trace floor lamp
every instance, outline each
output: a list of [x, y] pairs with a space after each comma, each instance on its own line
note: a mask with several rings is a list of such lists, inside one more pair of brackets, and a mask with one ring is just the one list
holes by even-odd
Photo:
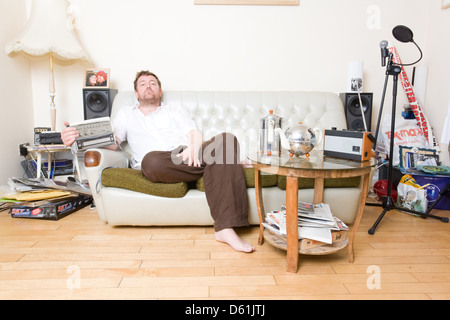
[[68, 0], [33, 0], [29, 19], [24, 29], [16, 37], [6, 44], [5, 50], [7, 54], [16, 53], [23, 53], [30, 56], [38, 57], [48, 55], [50, 68], [49, 85], [50, 107], [51, 130], [55, 132], [56, 126], [55, 84], [53, 66], [54, 68], [54, 59], [59, 59], [65, 61], [88, 60], [88, 56], [80, 44], [74, 32], [72, 23], [67, 14]]

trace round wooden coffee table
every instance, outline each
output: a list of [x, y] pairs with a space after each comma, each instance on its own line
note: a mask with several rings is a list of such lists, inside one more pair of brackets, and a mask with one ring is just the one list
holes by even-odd
[[[289, 157], [288, 153], [280, 156], [262, 156], [258, 154], [252, 155], [248, 157], [255, 168], [255, 185], [257, 206], [260, 223], [259, 245], [262, 245], [264, 237], [264, 228], [263, 224], [265, 212], [263, 202], [261, 176], [261, 172], [286, 176], [286, 227], [287, 237], [285, 246], [280, 240], [273, 237], [266, 231], [266, 240], [279, 248], [285, 248], [287, 252], [287, 258], [286, 271], [296, 273], [298, 269], [299, 254], [326, 254], [335, 252], [348, 246], [349, 261], [354, 262], [353, 247], [353, 241], [363, 213], [365, 206], [371, 170], [375, 165], [373, 161], [368, 161], [362, 162], [328, 157], [324, 157], [320, 151], [312, 153], [308, 159], [303, 157]], [[299, 252], [298, 223], [298, 178], [312, 178], [315, 180], [314, 189], [314, 204], [318, 204], [323, 203], [324, 187], [324, 179], [329, 178], [342, 178], [355, 177], [358, 176], [363, 176], [362, 189], [358, 211], [347, 242], [342, 243], [338, 246], [331, 246], [310, 252]]]

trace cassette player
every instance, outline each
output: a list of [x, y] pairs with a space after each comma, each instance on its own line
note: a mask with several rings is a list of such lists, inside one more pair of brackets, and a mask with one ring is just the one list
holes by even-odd
[[76, 140], [72, 147], [76, 152], [83, 151], [89, 148], [98, 148], [106, 146], [115, 144], [115, 138], [111, 122], [109, 117], [105, 117], [101, 118], [97, 118], [86, 120], [82, 122], [70, 125], [76, 128], [79, 134], [79, 136]]
[[369, 132], [338, 130], [333, 129], [331, 130], [325, 130], [324, 141], [324, 155], [333, 157], [359, 161], [367, 161], [371, 159], [372, 155], [372, 144], [373, 146], [372, 134]]

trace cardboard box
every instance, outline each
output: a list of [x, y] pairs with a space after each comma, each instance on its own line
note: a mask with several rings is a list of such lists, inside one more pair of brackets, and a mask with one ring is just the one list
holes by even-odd
[[12, 218], [26, 218], [50, 220], [58, 220], [92, 203], [92, 197], [90, 196], [79, 194], [74, 194], [65, 197], [32, 202], [26, 202], [11, 206], [9, 211]]

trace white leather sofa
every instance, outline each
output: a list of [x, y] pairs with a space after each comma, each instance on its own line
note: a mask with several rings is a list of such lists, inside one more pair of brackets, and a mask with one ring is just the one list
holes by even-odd
[[[301, 121], [311, 128], [328, 129], [335, 127], [339, 129], [347, 129], [343, 104], [337, 94], [322, 92], [202, 92], [168, 91], [163, 94], [163, 102], [181, 104], [188, 109], [206, 139], [222, 132], [231, 132], [237, 137], [241, 145], [241, 157], [245, 158], [250, 152], [256, 151], [258, 147], [259, 119], [265, 117], [272, 108], [277, 116], [284, 117], [283, 129]], [[137, 226], [214, 225], [204, 192], [190, 188], [182, 198], [172, 198], [147, 194], [117, 187], [107, 187], [102, 184], [102, 172], [108, 168], [127, 168], [129, 156], [126, 152], [101, 149], [93, 149], [85, 154], [95, 155], [96, 161], [85, 159], [86, 173], [98, 212], [102, 221], [114, 226], [125, 225]], [[344, 188], [326, 188], [324, 194], [324, 202], [329, 203], [334, 214], [346, 223], [351, 224], [356, 216], [361, 190], [361, 184]], [[275, 186], [263, 188], [264, 205], [266, 210], [275, 210], [285, 203], [285, 191]], [[113, 118], [121, 107], [136, 102], [133, 91], [118, 92], [113, 103], [111, 118]], [[249, 204], [249, 223], [253, 225], [259, 224], [254, 188], [248, 188]], [[313, 188], [299, 189], [299, 200], [313, 202]], [[127, 152], [127, 145], [122, 147]]]

